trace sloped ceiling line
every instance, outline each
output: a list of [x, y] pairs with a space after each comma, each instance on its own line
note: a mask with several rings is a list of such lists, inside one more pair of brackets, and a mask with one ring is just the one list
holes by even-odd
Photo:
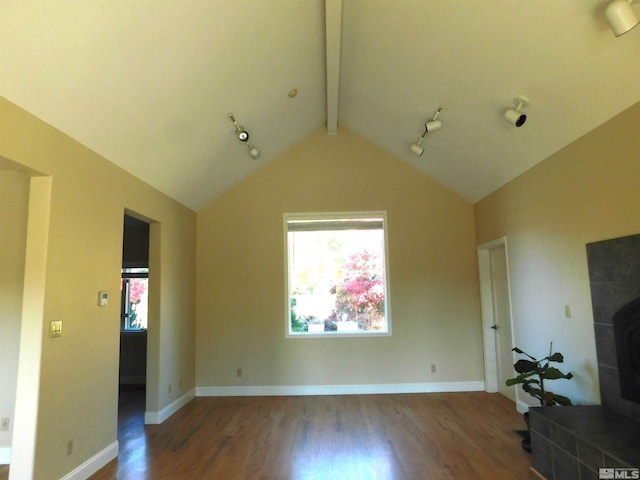
[[339, 83], [341, 44], [342, 12], [342, 0], [325, 0], [325, 7], [326, 37], [326, 51], [327, 101], [327, 134], [332, 135], [337, 134], [339, 90]]
[[[640, 28], [616, 38], [603, 15], [608, 0], [456, 0], [247, 0], [122, 2], [50, 0], [0, 0], [0, 95], [58, 129], [188, 207], [198, 211], [247, 176], [326, 125], [326, 134], [335, 135], [339, 124], [474, 203], [640, 100]], [[235, 139], [226, 114], [233, 111], [254, 136], [262, 156], [253, 161]], [[425, 154], [418, 158], [410, 149], [436, 105], [443, 105], [443, 128], [423, 143]], [[517, 94], [529, 97], [526, 125], [518, 129], [504, 120], [504, 112]]]

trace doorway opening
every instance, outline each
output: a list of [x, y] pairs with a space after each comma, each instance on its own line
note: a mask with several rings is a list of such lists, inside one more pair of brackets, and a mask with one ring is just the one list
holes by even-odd
[[515, 387], [506, 387], [505, 380], [513, 376], [514, 356], [512, 350], [514, 342], [513, 336], [507, 241], [506, 236], [496, 240], [478, 246], [478, 255], [481, 301], [485, 367], [485, 391], [490, 392], [498, 392], [515, 402], [519, 406]]
[[28, 172], [22, 171], [11, 163], [0, 158], [0, 222], [2, 226], [2, 239], [0, 243], [0, 321], [0, 374], [0, 453], [0, 478], [8, 478], [12, 454], [12, 446], [15, 427], [15, 412], [19, 366], [26, 250], [28, 229], [28, 214], [31, 177]]
[[119, 408], [118, 425], [119, 431], [143, 424], [146, 401], [147, 373], [147, 343], [149, 292], [149, 239], [150, 225], [145, 221], [125, 213], [124, 218], [121, 287], [120, 350], [119, 375]]
[[49, 235], [49, 220], [51, 200], [51, 177], [47, 177], [6, 160], [0, 158], [0, 170], [9, 165], [19, 171], [27, 173], [29, 179], [26, 223], [26, 247], [24, 251], [23, 283], [19, 335], [17, 374], [17, 382], [15, 392], [13, 431], [11, 437], [9, 479], [32, 478], [35, 462], [38, 403], [40, 396], [40, 363], [42, 354], [45, 287], [47, 263], [47, 247]]

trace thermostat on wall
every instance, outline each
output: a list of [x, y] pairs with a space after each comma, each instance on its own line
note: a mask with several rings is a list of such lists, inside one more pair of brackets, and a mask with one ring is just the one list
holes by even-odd
[[108, 292], [106, 291], [101, 291], [99, 292], [98, 301], [98, 306], [107, 306], [108, 304]]

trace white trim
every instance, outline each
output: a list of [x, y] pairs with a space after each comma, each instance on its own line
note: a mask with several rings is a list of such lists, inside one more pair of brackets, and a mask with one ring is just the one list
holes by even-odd
[[529, 411], [530, 405], [526, 403], [521, 400], [517, 399], [516, 402], [516, 408], [519, 413], [524, 413]]
[[0, 447], [0, 465], [6, 465], [11, 463], [11, 447]]
[[64, 476], [61, 480], [85, 480], [118, 456], [119, 445], [117, 440], [86, 461], [71, 472]]
[[35, 465], [37, 425], [40, 398], [41, 362], [44, 343], [52, 340], [44, 337], [44, 314], [51, 203], [52, 178], [32, 176], [30, 182], [23, 294], [17, 382], [12, 437], [12, 456], [10, 474], [10, 479], [33, 479]]
[[[481, 310], [483, 334], [484, 358], [485, 377], [486, 391], [491, 393], [498, 392], [498, 382], [496, 345], [494, 332], [491, 328], [494, 322], [492, 287], [490, 267], [490, 250], [504, 246], [507, 271], [507, 286], [509, 302], [509, 314], [511, 326], [511, 343], [515, 346], [515, 327], [513, 323], [513, 316], [511, 296], [511, 287], [507, 238], [504, 236], [497, 239], [481, 244], [477, 246], [481, 303]], [[518, 389], [515, 390], [516, 408], [520, 410]]]
[[462, 382], [415, 383], [397, 384], [370, 384], [348, 385], [285, 385], [263, 386], [202, 386], [196, 387], [196, 396], [200, 397], [213, 396], [293, 396], [318, 395], [340, 395], [363, 394], [391, 394], [414, 393], [458, 392], [477, 391], [484, 391], [485, 386], [483, 381], [468, 381]]
[[192, 389], [159, 411], [146, 411], [144, 415], [144, 424], [160, 424], [162, 423], [186, 404], [195, 397], [195, 389]]
[[484, 366], [486, 391], [492, 393], [497, 392], [498, 390], [496, 347], [494, 333], [491, 328], [494, 316], [493, 309], [489, 253], [490, 249], [479, 246], [477, 251], [478, 257], [479, 279], [483, 339], [484, 355]]
[[[391, 286], [390, 271], [387, 210], [373, 210], [371, 211], [310, 212], [302, 213], [283, 213], [283, 233], [285, 288], [284, 308], [285, 316], [284, 320], [285, 326], [285, 339], [316, 339], [321, 338], [354, 337], [367, 338], [392, 336], [391, 299], [390, 284]], [[382, 253], [383, 257], [385, 297], [384, 306], [385, 310], [386, 330], [381, 332], [347, 332], [299, 333], [291, 332], [290, 304], [291, 294], [291, 288], [289, 274], [289, 270], [291, 262], [289, 243], [289, 220], [340, 220], [345, 218], [354, 219], [381, 218], [384, 243]]]

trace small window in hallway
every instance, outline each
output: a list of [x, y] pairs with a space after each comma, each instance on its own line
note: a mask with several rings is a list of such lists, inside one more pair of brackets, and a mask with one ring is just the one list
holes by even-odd
[[138, 331], [147, 329], [148, 313], [148, 268], [122, 268], [121, 291], [121, 329], [124, 331]]

